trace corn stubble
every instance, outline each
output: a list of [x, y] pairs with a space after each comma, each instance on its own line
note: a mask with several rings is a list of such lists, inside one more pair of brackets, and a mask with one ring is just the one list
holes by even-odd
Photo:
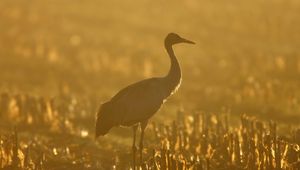
[[[154, 123], [147, 130], [151, 135], [145, 139], [154, 144], [146, 146], [144, 151], [147, 156], [145, 161], [138, 167], [142, 169], [192, 169], [199, 170], [232, 169], [250, 169], [273, 170], [282, 169], [295, 170], [300, 168], [300, 129], [292, 128], [282, 135], [279, 132], [281, 126], [272, 121], [266, 122], [260, 121], [253, 117], [242, 115], [237, 123], [229, 117], [229, 114], [211, 114], [201, 113], [189, 114], [179, 111], [176, 120], [170, 125]], [[3, 118], [0, 122], [17, 122], [19, 128], [14, 126], [13, 130], [8, 130], [0, 136], [0, 168], [5, 169], [34, 169], [38, 170], [45, 169], [105, 169], [110, 168], [117, 169], [126, 169], [130, 168], [131, 160], [128, 158], [123, 159], [120, 155], [114, 155], [113, 161], [109, 162], [98, 155], [105, 154], [102, 152], [95, 153], [99, 146], [92, 144], [96, 142], [87, 136], [89, 131], [78, 131], [82, 128], [79, 120], [84, 121], [91, 122], [93, 117], [84, 117], [74, 118], [73, 112], [80, 112], [89, 110], [88, 107], [79, 107], [78, 104], [74, 103], [74, 99], [66, 99], [59, 105], [55, 105], [53, 99], [36, 100], [36, 102], [23, 102], [22, 107], [17, 103], [12, 107], [12, 101], [17, 99], [17, 97], [8, 95], [9, 100], [0, 102], [2, 106], [1, 113]], [[32, 137], [27, 139], [22, 135], [24, 128], [31, 130], [37, 127], [51, 131], [39, 137]], [[58, 141], [52, 141], [44, 137], [51, 138], [54, 134], [61, 137]], [[33, 100], [35, 97], [28, 97], [22, 100]], [[130, 154], [130, 150], [124, 150], [123, 153]], [[112, 151], [115, 145], [107, 144], [112, 146]], [[30, 107], [26, 106], [31, 103]]]

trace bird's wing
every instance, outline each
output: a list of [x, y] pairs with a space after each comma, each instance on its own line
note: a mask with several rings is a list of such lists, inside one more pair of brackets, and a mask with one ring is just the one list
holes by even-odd
[[114, 113], [119, 116], [120, 121], [119, 124], [122, 125], [131, 125], [149, 119], [160, 107], [164, 100], [163, 80], [162, 82], [160, 78], [150, 78], [152, 79], [147, 79], [136, 83], [129, 86], [123, 89], [114, 96], [110, 101], [114, 109]]

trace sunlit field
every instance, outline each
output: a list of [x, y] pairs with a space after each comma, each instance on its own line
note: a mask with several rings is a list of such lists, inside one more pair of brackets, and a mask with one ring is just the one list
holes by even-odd
[[145, 132], [143, 161], [136, 166], [142, 169], [191, 169], [198, 170], [245, 169], [284, 169], [295, 170], [300, 169], [300, 21], [300, 0], [230, 0], [198, 0], [174, 1], [133, 0], [129, 1], [65, 0], [0, 0], [0, 169], [133, 169], [132, 156], [132, 128], [114, 127], [106, 136], [95, 139], [95, 117], [100, 104], [108, 100], [121, 89], [134, 82], [147, 78], [167, 75], [170, 64], [170, 60], [164, 48], [164, 39], [168, 33], [173, 32], [195, 42], [195, 45], [175, 45], [174, 50], [182, 70], [182, 81], [179, 89], [150, 120]]

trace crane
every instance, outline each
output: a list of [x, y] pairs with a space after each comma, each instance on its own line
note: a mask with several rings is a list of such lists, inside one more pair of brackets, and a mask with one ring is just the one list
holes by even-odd
[[135, 161], [137, 148], [136, 147], [136, 130], [140, 124], [141, 132], [139, 147], [140, 155], [140, 162], [142, 162], [142, 154], [143, 146], [144, 132], [149, 120], [159, 109], [169, 96], [170, 96], [179, 88], [181, 81], [181, 69], [174, 52], [172, 46], [179, 43], [183, 43], [196, 44], [189, 40], [185, 39], [174, 33], [169, 33], [166, 37], [164, 43], [165, 48], [170, 58], [171, 65], [168, 74], [163, 77], [155, 77], [143, 80], [130, 85], [121, 90], [108, 101], [102, 104], [99, 109], [96, 116], [95, 137], [103, 136], [108, 133], [111, 128], [115, 126], [124, 126], [133, 127], [133, 143], [132, 147], [133, 157], [133, 166], [135, 170]]

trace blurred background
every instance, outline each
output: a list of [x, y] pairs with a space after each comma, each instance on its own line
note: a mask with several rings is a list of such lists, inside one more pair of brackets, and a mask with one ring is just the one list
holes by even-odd
[[[193, 46], [183, 45], [174, 46], [175, 52], [182, 68], [183, 78], [181, 88], [162, 108], [153, 119], [158, 122], [165, 120], [172, 122], [179, 110], [189, 113], [199, 112], [216, 113], [229, 113], [231, 117], [239, 117], [244, 113], [265, 120], [272, 119], [280, 123], [299, 125], [300, 115], [300, 23], [300, 0], [255, 0], [247, 1], [233, 0], [229, 1], [219, 0], [166, 0], [162, 1], [142, 0], [116, 1], [88, 0], [0, 0], [0, 86], [3, 120], [10, 120], [1, 123], [2, 129], [10, 129], [13, 125], [22, 126], [27, 123], [46, 121], [62, 118], [64, 126], [70, 126], [69, 118], [78, 121], [72, 125], [79, 128], [78, 135], [93, 135], [93, 125], [95, 112], [101, 103], [107, 100], [125, 86], [139, 80], [155, 76], [164, 76], [168, 71], [170, 63], [162, 42], [169, 32], [174, 32], [197, 43]], [[28, 116], [29, 110], [24, 119], [20, 119], [25, 102], [43, 105], [47, 116], [41, 117]], [[131, 130], [126, 130], [124, 138], [130, 143]], [[51, 127], [58, 129], [56, 123], [51, 123]]]

